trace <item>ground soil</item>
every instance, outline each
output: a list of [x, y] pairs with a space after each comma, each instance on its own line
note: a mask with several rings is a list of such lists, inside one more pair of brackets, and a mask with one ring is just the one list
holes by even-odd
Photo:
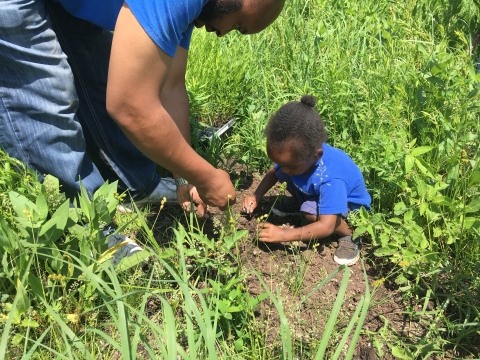
[[[304, 347], [315, 347], [321, 337], [331, 312], [343, 275], [343, 271], [315, 292], [299, 305], [327, 276], [336, 270], [339, 266], [332, 260], [337, 240], [332, 237], [315, 242], [271, 244], [267, 245], [257, 241], [257, 218], [269, 212], [279, 192], [279, 186], [272, 189], [251, 216], [239, 212], [244, 196], [252, 195], [261, 180], [261, 174], [246, 174], [243, 170], [231, 173], [232, 180], [238, 180], [236, 204], [232, 207], [237, 229], [248, 230], [248, 238], [241, 241], [238, 256], [243, 265], [249, 291], [253, 297], [265, 292], [265, 288], [252, 270], [259, 274], [272, 292], [281, 297], [283, 310], [288, 320], [292, 336]], [[429, 322], [427, 317], [425, 322], [411, 322], [407, 314], [409, 310], [420, 310], [422, 305], [406, 300], [396, 285], [382, 281], [389, 269], [385, 269], [385, 262], [375, 258], [367, 238], [362, 247], [362, 260], [350, 267], [350, 275], [347, 291], [337, 323], [336, 331], [331, 341], [332, 345], [330, 350], [335, 351], [335, 342], [339, 342], [342, 334], [366, 289], [365, 274], [372, 297], [370, 307], [361, 336], [356, 346], [354, 359], [370, 360], [377, 359], [395, 359], [388, 344], [387, 334], [392, 331], [406, 339], [419, 339], [424, 335]], [[271, 345], [280, 344], [280, 323], [278, 313], [273, 303], [268, 298], [261, 303], [257, 313], [257, 323]], [[171, 205], [164, 208], [161, 216], [154, 212], [156, 237], [160, 243], [172, 238], [169, 231], [178, 219], [186, 219], [179, 206]], [[203, 231], [211, 238], [218, 238], [218, 224], [225, 220], [225, 214], [212, 207], [209, 211], [210, 217], [204, 224]], [[302, 217], [294, 216], [282, 218], [271, 214], [268, 221], [279, 226], [289, 227], [302, 225]], [[429, 303], [427, 311], [434, 309], [435, 303]], [[345, 349], [350, 344], [348, 340]]]

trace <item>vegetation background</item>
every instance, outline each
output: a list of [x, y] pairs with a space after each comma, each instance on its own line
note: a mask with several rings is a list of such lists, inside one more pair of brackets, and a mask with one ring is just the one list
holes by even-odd
[[[478, 54], [472, 47], [473, 38], [480, 27], [478, 3], [474, 0], [356, 1], [289, 0], [280, 18], [264, 32], [250, 37], [232, 33], [220, 39], [203, 31], [194, 32], [187, 76], [194, 132], [209, 125], [220, 125], [235, 115], [237, 122], [226, 142], [193, 143], [199, 152], [216, 166], [228, 167], [232, 161], [246, 165], [250, 171], [264, 171], [269, 165], [262, 131], [270, 115], [284, 103], [310, 93], [318, 98], [317, 108], [326, 122], [330, 144], [348, 152], [363, 172], [373, 200], [373, 211], [356, 216], [357, 234], [368, 234], [379, 267], [386, 269], [383, 279], [402, 289], [405, 301], [437, 304], [430, 314], [427, 335], [421, 339], [404, 339], [387, 327], [377, 334], [367, 334], [380, 350], [398, 358], [477, 358], [480, 335], [480, 168], [479, 74], [475, 71]], [[84, 193], [75, 207], [71, 208], [52, 177], [42, 185], [20, 164], [2, 153], [0, 173], [0, 359], [80, 358], [93, 359], [135, 358], [194, 359], [352, 358], [370, 300], [370, 287], [366, 288], [357, 314], [347, 328], [337, 328], [335, 313], [342, 304], [342, 286], [323, 338], [306, 353], [305, 345], [291, 337], [280, 298], [265, 285], [265, 294], [252, 298], [244, 288], [241, 265], [235, 258], [235, 248], [246, 234], [235, 230], [234, 216], [227, 217], [217, 241], [207, 238], [193, 215], [188, 220], [188, 227], [176, 226], [170, 247], [159, 247], [143, 213], [119, 216], [114, 209], [123, 196], [116, 193], [116, 184], [105, 185], [91, 200]], [[115, 249], [105, 250], [103, 227], [114, 220], [120, 232], [134, 232], [147, 249], [137, 257], [123, 262], [114, 270], [108, 260]], [[283, 321], [280, 347], [271, 347], [255, 325], [254, 307], [267, 297], [273, 301]], [[156, 311], [145, 311], [152, 297], [161, 304]], [[340, 344], [329, 342], [334, 332], [342, 334]], [[150, 254], [149, 267], [137, 266]], [[193, 269], [187, 258], [197, 257]], [[349, 270], [340, 268], [346, 279]]]

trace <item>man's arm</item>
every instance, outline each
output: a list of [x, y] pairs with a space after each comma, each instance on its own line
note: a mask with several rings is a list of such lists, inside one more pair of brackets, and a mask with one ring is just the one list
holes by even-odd
[[124, 4], [119, 14], [113, 40], [107, 88], [107, 109], [134, 145], [152, 160], [191, 182], [196, 184], [201, 197], [208, 204], [225, 209], [230, 201], [231, 205], [235, 200], [235, 192], [226, 172], [216, 169], [198, 155], [189, 145], [163, 104], [160, 96], [174, 65], [173, 59], [160, 49], [145, 32], [126, 5]]
[[[189, 113], [189, 101], [185, 81], [186, 70], [188, 58], [188, 51], [182, 47], [178, 45], [176, 53], [173, 59], [172, 67], [161, 93], [160, 99], [165, 108], [176, 124], [187, 143], [191, 146]], [[197, 206], [197, 215], [202, 217], [206, 215], [207, 207], [199, 197], [197, 190], [193, 184], [184, 185], [177, 188], [177, 197], [179, 205], [189, 212], [191, 208], [191, 199]], [[176, 178], [182, 177], [175, 173], [172, 175]]]
[[187, 143], [191, 145], [190, 135], [189, 108], [189, 100], [185, 83], [185, 79], [188, 56], [188, 51], [180, 46], [178, 46], [176, 53], [172, 60], [172, 65], [165, 84], [162, 90], [160, 100], [166, 110], [175, 122]]

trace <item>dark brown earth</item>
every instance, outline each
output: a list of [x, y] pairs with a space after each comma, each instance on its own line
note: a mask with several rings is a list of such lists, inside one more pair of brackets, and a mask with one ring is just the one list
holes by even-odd
[[[257, 218], [269, 212], [279, 192], [279, 185], [271, 190], [264, 198], [252, 215], [240, 214], [241, 202], [245, 196], [252, 195], [261, 180], [261, 174], [247, 175], [243, 170], [231, 174], [232, 181], [238, 181], [237, 192], [237, 202], [232, 208], [237, 229], [248, 230], [248, 238], [240, 240], [238, 257], [243, 264], [249, 293], [254, 296], [264, 293], [265, 289], [255, 274], [259, 274], [272, 293], [281, 298], [284, 312], [288, 320], [291, 334], [303, 347], [310, 346], [314, 349], [318, 344], [331, 312], [343, 275], [343, 271], [311, 295], [299, 308], [298, 304], [339, 266], [332, 260], [336, 244], [335, 238], [327, 238], [317, 242], [300, 243], [265, 244], [257, 241]], [[435, 308], [435, 303], [429, 303], [422, 321], [411, 322], [408, 312], [421, 311], [422, 305], [403, 298], [398, 287], [384, 280], [389, 270], [388, 265], [373, 256], [371, 247], [367, 238], [362, 248], [362, 260], [350, 267], [350, 277], [346, 293], [333, 335], [330, 341], [331, 346], [329, 350], [333, 353], [361, 298], [365, 294], [366, 286], [363, 264], [372, 298], [370, 306], [361, 336], [356, 346], [354, 359], [370, 360], [377, 359], [396, 359], [392, 354], [392, 332], [413, 344], [425, 334], [429, 323], [428, 313]], [[277, 311], [271, 300], [267, 298], [261, 304], [257, 312], [257, 324], [272, 346], [280, 344], [280, 323]], [[170, 205], [163, 209], [160, 217], [154, 210], [151, 215], [155, 220], [155, 235], [158, 241], [164, 244], [171, 239], [171, 228], [177, 220], [186, 225], [184, 213], [177, 205]], [[218, 238], [218, 225], [225, 221], [225, 215], [217, 209], [209, 209], [210, 218], [203, 223], [203, 231], [211, 238]], [[268, 221], [279, 226], [301, 226], [301, 218], [297, 216], [281, 218], [271, 214]], [[344, 355], [350, 342], [347, 340]]]

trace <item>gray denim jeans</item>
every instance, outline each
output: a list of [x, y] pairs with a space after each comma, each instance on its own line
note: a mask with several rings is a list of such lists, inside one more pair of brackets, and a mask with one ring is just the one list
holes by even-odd
[[136, 200], [146, 197], [155, 189], [160, 180], [154, 163], [133, 146], [106, 110], [106, 86], [112, 37], [112, 33], [90, 23], [72, 16], [59, 4], [50, 0], [0, 0], [0, 147], [13, 157], [17, 158], [36, 171], [41, 181], [44, 174], [51, 174], [59, 178], [63, 190], [71, 199], [79, 192], [80, 180], [91, 194], [107, 180], [111, 182], [119, 180], [119, 191], [129, 190]]

